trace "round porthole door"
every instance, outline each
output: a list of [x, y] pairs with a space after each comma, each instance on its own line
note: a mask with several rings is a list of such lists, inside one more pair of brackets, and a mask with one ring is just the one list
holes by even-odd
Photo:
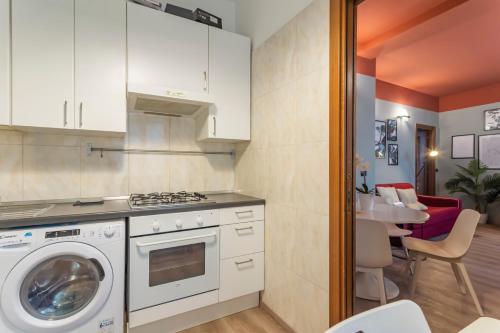
[[7, 277], [2, 288], [1, 300], [2, 310], [13, 325], [27, 332], [40, 333], [46, 332], [63, 333], [76, 328], [84, 324], [98, 312], [106, 303], [112, 288], [113, 275], [111, 266], [104, 254], [92, 246], [81, 243], [69, 242], [62, 242], [43, 247], [23, 258], [12, 270]]

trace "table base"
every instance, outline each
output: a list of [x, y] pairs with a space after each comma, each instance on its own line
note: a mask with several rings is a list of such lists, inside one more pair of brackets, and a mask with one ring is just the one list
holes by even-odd
[[[373, 274], [364, 272], [356, 272], [356, 297], [364, 299], [376, 301], [380, 301], [378, 286], [377, 278]], [[392, 281], [387, 278], [384, 278], [386, 293], [387, 301], [396, 298], [399, 294], [399, 289], [397, 285]]]

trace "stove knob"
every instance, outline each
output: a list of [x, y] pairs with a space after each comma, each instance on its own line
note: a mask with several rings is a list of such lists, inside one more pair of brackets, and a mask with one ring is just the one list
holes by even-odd
[[199, 215], [196, 219], [196, 221], [198, 225], [198, 226], [202, 227], [204, 225], [203, 218], [200, 216]]
[[114, 236], [115, 232], [115, 229], [113, 227], [109, 226], [104, 229], [104, 235], [106, 238], [110, 238]]
[[183, 228], [183, 224], [182, 224], [181, 220], [176, 220], [176, 225], [177, 229], [181, 229]]
[[155, 221], [154, 223], [153, 221], [152, 227], [154, 232], [159, 232], [160, 230], [160, 226], [159, 222]]

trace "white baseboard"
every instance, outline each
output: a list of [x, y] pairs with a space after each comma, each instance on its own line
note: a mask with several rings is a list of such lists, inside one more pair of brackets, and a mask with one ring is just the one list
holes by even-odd
[[156, 321], [145, 325], [134, 327], [128, 327], [128, 333], [174, 333], [206, 323], [226, 316], [259, 306], [259, 292], [251, 294], [221, 303], [211, 305], [198, 309], [183, 313], [161, 320]]

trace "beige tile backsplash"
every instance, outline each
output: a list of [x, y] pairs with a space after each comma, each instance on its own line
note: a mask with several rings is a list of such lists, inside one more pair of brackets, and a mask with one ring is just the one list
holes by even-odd
[[119, 152], [104, 152], [102, 159], [99, 152], [95, 152], [88, 156], [86, 150], [87, 142], [99, 147], [118, 148], [192, 150], [214, 150], [231, 151], [235, 149], [234, 145], [217, 143], [200, 143], [195, 140], [195, 123], [193, 119], [167, 117], [129, 113], [128, 134], [122, 138], [99, 136], [83, 136], [52, 133], [40, 133], [0, 130], [0, 201], [38, 200], [85, 197], [121, 196], [136, 192], [171, 191], [187, 190], [194, 191], [226, 191], [234, 189], [234, 158], [230, 156], [184, 156], [157, 154], [127, 154]]
[[328, 45], [329, 13], [327, 0], [315, 0], [312, 4], [253, 52], [252, 75], [252, 143], [237, 144], [236, 171], [236, 188], [248, 194], [266, 198], [266, 271], [265, 290], [262, 297], [262, 301], [298, 333], [320, 333], [328, 329], [328, 257], [328, 106]]

